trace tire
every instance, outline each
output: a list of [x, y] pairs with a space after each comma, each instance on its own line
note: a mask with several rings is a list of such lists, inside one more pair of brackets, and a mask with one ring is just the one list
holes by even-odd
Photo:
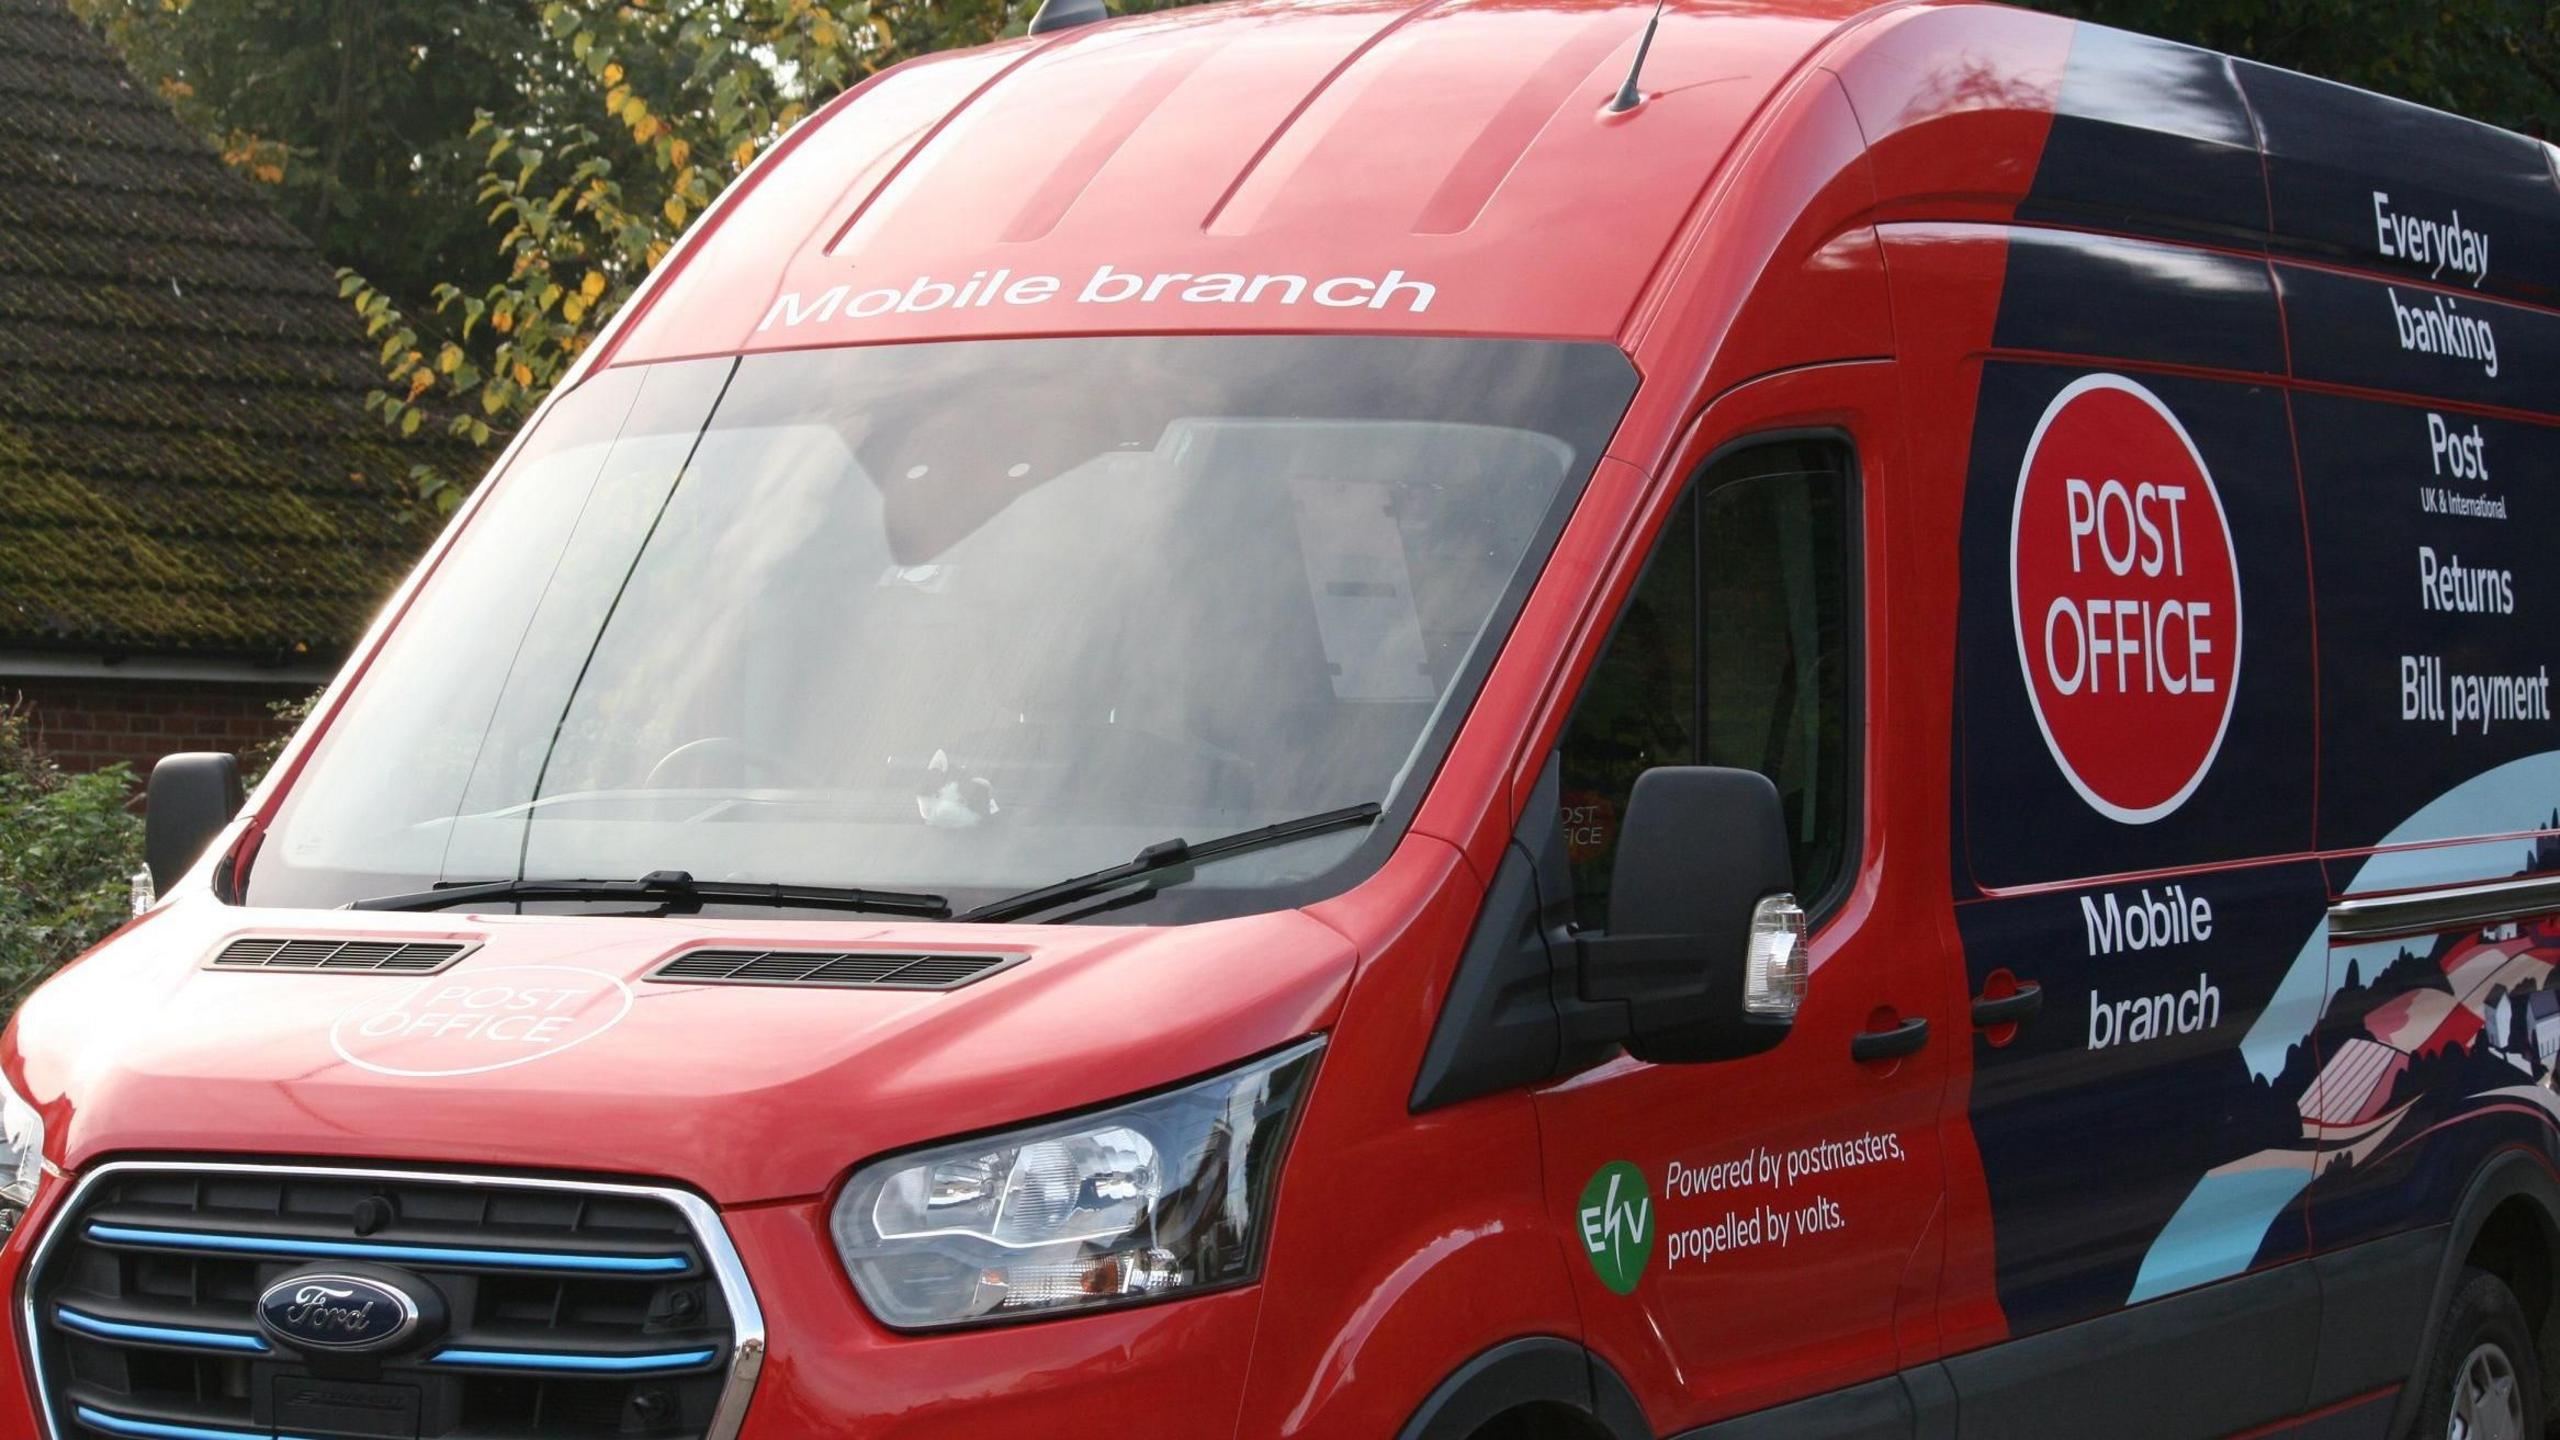
[[2522, 1307], [2504, 1282], [2486, 1271], [2466, 1270], [2452, 1299], [2425, 1368], [2410, 1440], [2541, 1440], [2545, 1421], [2538, 1353]]

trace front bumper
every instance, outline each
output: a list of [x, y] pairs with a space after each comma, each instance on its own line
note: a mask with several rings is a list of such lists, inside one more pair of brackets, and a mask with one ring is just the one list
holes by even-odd
[[[736, 1208], [710, 1221], [734, 1252], [748, 1289], [732, 1390], [744, 1421], [732, 1433], [727, 1406], [714, 1440], [809, 1440], [813, 1437], [1047, 1437], [1108, 1436], [1118, 1440], [1190, 1440], [1235, 1434], [1261, 1301], [1257, 1286], [1103, 1313], [928, 1335], [901, 1335], [881, 1327], [862, 1306], [831, 1249], [823, 1202], [807, 1200]], [[52, 1440], [41, 1417], [36, 1371], [28, 1356], [30, 1264], [79, 1187], [58, 1177], [46, 1185], [33, 1211], [0, 1249], [0, 1282], [12, 1298], [11, 1322], [0, 1330], [0, 1440]]]

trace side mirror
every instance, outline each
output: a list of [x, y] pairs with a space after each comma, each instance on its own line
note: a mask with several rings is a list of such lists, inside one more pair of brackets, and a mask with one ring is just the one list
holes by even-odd
[[1639, 775], [1623, 818], [1612, 876], [1608, 932], [1580, 936], [1582, 998], [1625, 1003], [1626, 1047], [1635, 1057], [1655, 1064], [1735, 1059], [1771, 1049], [1789, 1033], [1806, 984], [1805, 917], [1795, 900], [1790, 849], [1781, 801], [1772, 782], [1760, 773], [1720, 767], [1664, 767]]
[[167, 755], [155, 764], [148, 783], [145, 846], [147, 865], [156, 890], [166, 893], [198, 859], [243, 805], [243, 785], [235, 755], [203, 752]]

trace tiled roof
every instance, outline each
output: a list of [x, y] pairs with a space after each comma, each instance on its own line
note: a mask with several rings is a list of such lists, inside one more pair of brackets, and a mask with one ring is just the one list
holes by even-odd
[[344, 652], [432, 533], [434, 522], [403, 501], [414, 447], [396, 442], [362, 403], [379, 381], [374, 352], [318, 253], [129, 75], [116, 55], [56, 0], [0, 0], [0, 650], [38, 648], [122, 654], [328, 660]]

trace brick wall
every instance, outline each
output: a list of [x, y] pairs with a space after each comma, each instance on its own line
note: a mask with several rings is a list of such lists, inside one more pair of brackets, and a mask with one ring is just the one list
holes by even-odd
[[122, 760], [143, 777], [161, 755], [183, 751], [243, 751], [286, 730], [269, 712], [269, 702], [308, 694], [306, 687], [245, 685], [203, 681], [134, 681], [0, 677], [0, 705], [22, 697], [36, 743], [69, 769], [88, 772]]

